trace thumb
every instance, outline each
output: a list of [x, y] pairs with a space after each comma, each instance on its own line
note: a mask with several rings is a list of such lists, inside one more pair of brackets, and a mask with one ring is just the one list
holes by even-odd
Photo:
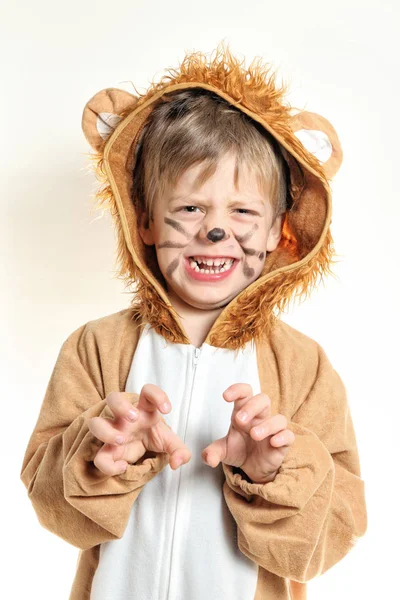
[[161, 428], [163, 439], [163, 445], [165, 450], [170, 456], [169, 463], [172, 469], [176, 470], [180, 465], [189, 462], [192, 456], [190, 451], [175, 432], [164, 422], [167, 428]]
[[204, 449], [202, 453], [202, 459], [204, 463], [214, 468], [222, 461], [226, 458], [226, 436], [225, 436], [215, 441]]

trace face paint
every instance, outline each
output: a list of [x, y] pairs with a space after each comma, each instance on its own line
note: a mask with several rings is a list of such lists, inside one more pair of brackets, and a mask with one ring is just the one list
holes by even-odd
[[[253, 256], [257, 254], [257, 257], [261, 260], [263, 260], [265, 255], [264, 253], [251, 248], [246, 248], [241, 244], [251, 238], [255, 232], [259, 228], [256, 223], [251, 230], [247, 234], [240, 236], [235, 235], [235, 237], [239, 242], [246, 257], [249, 256]], [[243, 264], [243, 271], [244, 275], [248, 278], [254, 278], [255, 269], [250, 267], [247, 263], [246, 259]]]
[[191, 238], [191, 236], [184, 228], [180, 223], [172, 219], [165, 217], [164, 222], [169, 225], [170, 225], [179, 232], [186, 236], [187, 238]]
[[[215, 228], [207, 233], [207, 238], [214, 243], [225, 238], [226, 232], [221, 228]], [[183, 227], [181, 227], [179, 223], [171, 219], [165, 218], [164, 222], [188, 237], [189, 235]], [[189, 244], [183, 244], [167, 241], [157, 246], [158, 249], [167, 248], [184, 248]], [[245, 255], [252, 256], [257, 254], [261, 261], [265, 254], [254, 249], [246, 248], [240, 244]], [[252, 278], [256, 270], [248, 265], [246, 260], [243, 261], [243, 273], [248, 278]], [[249, 232], [242, 236], [234, 236], [239, 242], [248, 241], [258, 227], [256, 224]], [[178, 266], [178, 261], [175, 259], [168, 265], [166, 273], [169, 278]]]
[[[164, 222], [175, 230], [189, 238], [193, 237], [185, 229], [180, 223], [173, 219], [165, 217]], [[174, 242], [170, 241], [164, 241], [166, 242], [156, 245], [156, 249], [171, 248], [185, 248], [189, 242], [185, 243]], [[166, 271], [166, 278], [170, 279], [173, 273], [177, 267], [179, 263], [179, 258], [174, 258], [168, 265]]]
[[170, 278], [177, 267], [179, 263], [179, 259], [177, 256], [177, 258], [173, 260], [170, 264], [167, 269], [167, 274], [168, 278]]
[[225, 234], [226, 235], [224, 230], [220, 228], [215, 228], [213, 229], [207, 233], [207, 238], [214, 243], [220, 241], [225, 238]]
[[253, 235], [258, 228], [258, 224], [254, 224], [251, 230], [244, 235], [242, 236], [235, 235], [235, 237], [240, 244], [247, 242]]
[[245, 276], [249, 278], [252, 278], [254, 275], [255, 271], [252, 267], [251, 269], [245, 261], [243, 264], [243, 271]]
[[183, 248], [187, 246], [187, 244], [182, 244], [175, 242], [173, 242], [167, 241], [157, 246], [158, 249], [167, 248]]
[[[172, 302], [175, 306], [185, 306], [185, 316], [196, 309], [215, 310], [226, 305], [262, 273], [271, 225], [272, 209], [268, 199], [260, 195], [256, 181], [250, 170], [247, 175], [241, 174], [239, 189], [234, 186], [234, 158], [229, 156], [221, 159], [216, 171], [207, 181], [194, 191], [194, 183], [202, 166], [198, 164], [184, 172], [173, 189], [174, 198], [170, 196], [171, 190], [158, 200], [153, 207], [153, 219], [149, 226], [152, 232], [151, 243], [155, 244], [158, 264], [166, 282], [166, 287]], [[246, 247], [251, 238], [252, 248]]]

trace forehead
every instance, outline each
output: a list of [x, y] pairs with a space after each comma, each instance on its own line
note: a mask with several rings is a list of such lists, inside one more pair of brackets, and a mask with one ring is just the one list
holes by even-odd
[[176, 185], [169, 188], [168, 201], [178, 200], [186, 197], [202, 199], [249, 198], [265, 201], [266, 199], [260, 186], [259, 178], [254, 168], [250, 165], [243, 161], [237, 162], [236, 155], [228, 154], [219, 159], [216, 164], [211, 166], [205, 161], [195, 164], [184, 171], [177, 180]]

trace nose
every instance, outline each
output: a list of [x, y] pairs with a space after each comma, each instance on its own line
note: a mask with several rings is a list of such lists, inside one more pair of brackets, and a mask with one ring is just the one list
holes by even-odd
[[213, 242], [217, 242], [225, 238], [226, 234], [225, 230], [224, 229], [215, 227], [209, 231], [208, 230], [207, 237], [208, 239]]
[[213, 208], [208, 209], [206, 216], [202, 220], [198, 234], [198, 238], [205, 243], [216, 243], [223, 240], [227, 240], [230, 238], [229, 229], [229, 223], [225, 214], [225, 208]]

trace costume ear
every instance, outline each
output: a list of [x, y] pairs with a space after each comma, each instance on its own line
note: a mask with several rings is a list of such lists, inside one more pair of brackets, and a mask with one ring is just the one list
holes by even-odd
[[114, 88], [107, 88], [95, 94], [85, 105], [82, 117], [82, 129], [87, 140], [93, 149], [97, 152], [103, 147], [105, 142], [113, 132], [121, 120], [121, 113], [128, 108], [133, 109], [139, 98], [126, 91]]
[[307, 150], [315, 156], [321, 163], [328, 179], [330, 179], [336, 174], [339, 169], [343, 159], [343, 155], [341, 145], [337, 133], [329, 121], [318, 114], [306, 111], [301, 111], [291, 117], [291, 127], [296, 136]]

